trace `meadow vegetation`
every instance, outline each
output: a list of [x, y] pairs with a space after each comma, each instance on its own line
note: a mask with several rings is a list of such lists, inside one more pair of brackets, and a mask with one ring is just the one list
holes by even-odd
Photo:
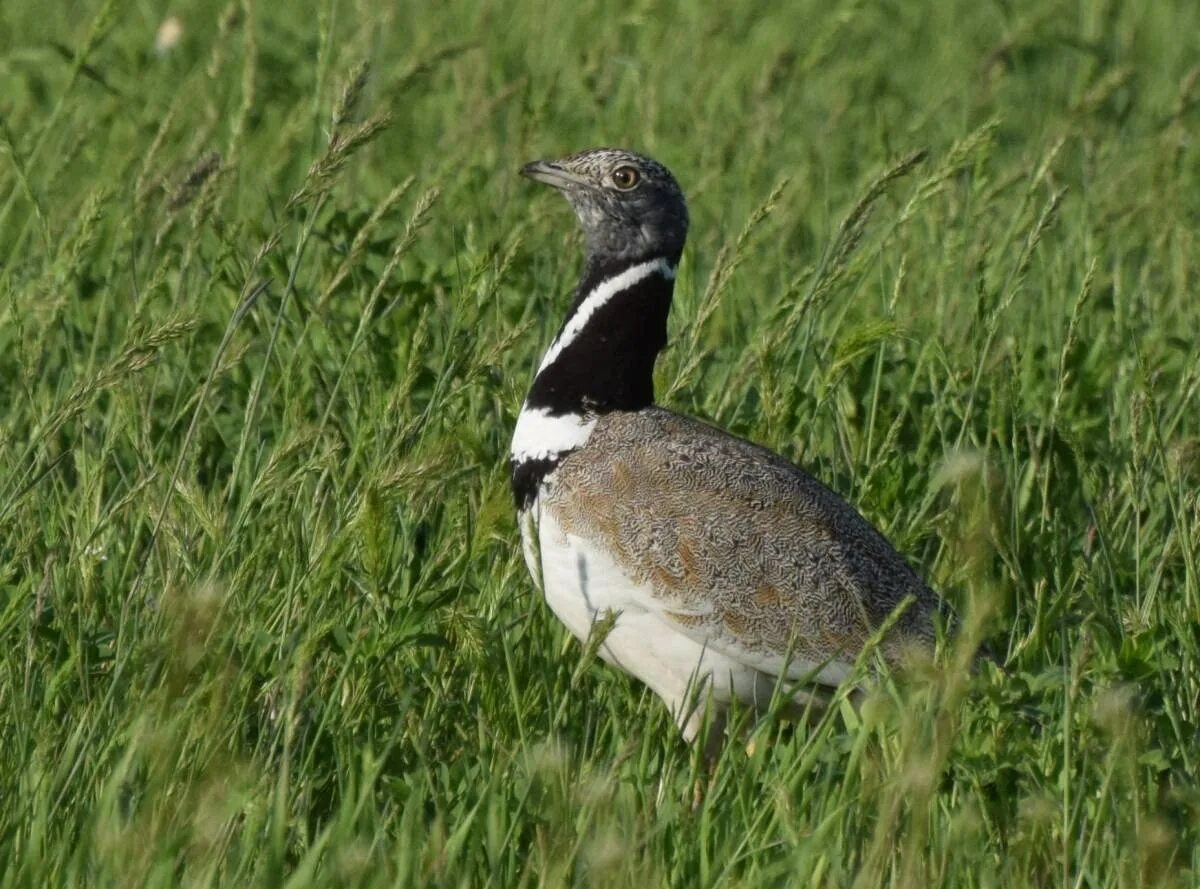
[[[169, 6], [120, 0], [61, 0], [0, 8], [0, 885], [222, 886], [1195, 886], [1200, 878], [1200, 360], [1200, 151], [1200, 4], [1111, 0], [698, 2], [554, 3], [182, 0]], [[657, 699], [570, 640], [535, 594], [521, 560], [506, 473], [507, 442], [534, 364], [558, 325], [579, 267], [580, 241], [566, 204], [515, 175], [521, 162], [603, 144], [640, 148], [672, 167], [688, 193], [693, 221], [657, 387], [665, 402], [783, 451], [858, 505], [965, 615], [963, 634], [930, 662], [876, 683], [861, 709], [839, 704], [812, 726], [746, 719], [710, 778]], [[984, 640], [1001, 663], [971, 674], [963, 665]]]

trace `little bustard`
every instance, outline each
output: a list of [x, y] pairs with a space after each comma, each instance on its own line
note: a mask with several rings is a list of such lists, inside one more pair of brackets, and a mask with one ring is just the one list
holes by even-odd
[[583, 229], [586, 251], [583, 272], [565, 321], [543, 358], [519, 415], [511, 447], [510, 466], [526, 562], [554, 614], [582, 641], [603, 620], [607, 634], [598, 652], [604, 660], [635, 675], [665, 701], [688, 742], [697, 736], [708, 701], [719, 723], [733, 698], [763, 707], [781, 679], [832, 687], [847, 678], [864, 644], [907, 598], [911, 600], [880, 643], [884, 658], [895, 663], [907, 646], [932, 647], [938, 598], [875, 528], [839, 496], [784, 458], [758, 445], [654, 404], [653, 367], [665, 343], [674, 282], [688, 228], [687, 204], [675, 178], [662, 164], [631, 151], [595, 148], [558, 160], [529, 163], [521, 173], [558, 189], [572, 206]]

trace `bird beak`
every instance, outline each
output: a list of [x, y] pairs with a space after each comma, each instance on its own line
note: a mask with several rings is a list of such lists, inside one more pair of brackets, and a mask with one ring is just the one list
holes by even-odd
[[582, 177], [569, 171], [556, 162], [552, 161], [534, 161], [523, 166], [520, 171], [521, 175], [533, 180], [547, 184], [560, 189], [571, 186], [581, 186], [586, 184], [586, 180]]

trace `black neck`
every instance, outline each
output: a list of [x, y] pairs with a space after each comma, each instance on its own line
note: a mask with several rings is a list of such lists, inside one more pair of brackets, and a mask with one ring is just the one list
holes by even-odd
[[[526, 400], [527, 407], [548, 409], [552, 414], [579, 413], [604, 413], [617, 410], [636, 410], [654, 402], [653, 375], [655, 360], [667, 342], [667, 322], [675, 281], [656, 269], [615, 294], [594, 311], [572, 341], [536, 377]], [[601, 262], [589, 257], [567, 318], [559, 332], [560, 339], [579, 310], [585, 307], [589, 296], [611, 279], [648, 260]], [[662, 257], [673, 271], [680, 257]]]

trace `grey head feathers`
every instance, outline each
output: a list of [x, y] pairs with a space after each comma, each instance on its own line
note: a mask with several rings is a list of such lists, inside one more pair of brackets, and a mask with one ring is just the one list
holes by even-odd
[[583, 230], [589, 263], [607, 266], [657, 257], [677, 263], [687, 237], [688, 215], [683, 193], [672, 174], [655, 160], [631, 151], [611, 148], [593, 148], [560, 159], [535, 161], [522, 167], [521, 173], [529, 178], [551, 185], [561, 192], [574, 209]]

